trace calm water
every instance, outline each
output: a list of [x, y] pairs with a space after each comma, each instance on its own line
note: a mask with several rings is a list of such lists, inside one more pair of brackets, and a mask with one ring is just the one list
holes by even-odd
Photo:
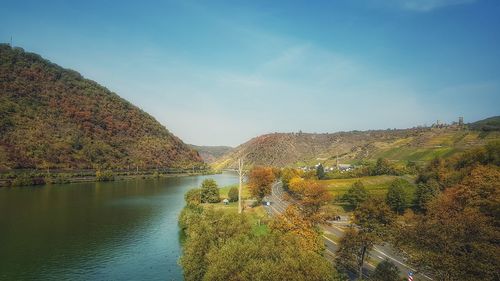
[[227, 173], [220, 175], [119, 182], [58, 185], [42, 187], [5, 189], [0, 188], [0, 280], [182, 280], [182, 270], [177, 263], [181, 253], [179, 239], [178, 216], [184, 205], [183, 195], [186, 191], [201, 184], [202, 180], [208, 177], [214, 178], [221, 186], [237, 183], [236, 175]]

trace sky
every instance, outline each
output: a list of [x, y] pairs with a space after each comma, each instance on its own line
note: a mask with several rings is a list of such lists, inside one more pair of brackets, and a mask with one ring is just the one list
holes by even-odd
[[10, 42], [28, 51], [37, 53], [63, 67], [73, 69], [113, 91], [150, 114], [185, 142], [200, 145], [225, 145], [236, 146], [258, 135], [275, 132], [329, 132], [374, 129], [401, 128], [432, 124], [437, 120], [452, 122], [463, 116], [466, 123], [500, 114], [500, 0], [348, 0], [326, 1], [216, 1], [125, 1], [97, 0], [75, 1], [0, 1], [0, 42]]

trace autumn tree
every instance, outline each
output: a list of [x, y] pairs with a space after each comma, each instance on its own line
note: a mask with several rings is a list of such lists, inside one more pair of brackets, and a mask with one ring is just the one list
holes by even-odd
[[306, 187], [307, 183], [308, 182], [304, 179], [300, 177], [293, 177], [293, 178], [289, 180], [288, 189], [292, 195], [293, 195], [299, 199], [298, 196], [303, 193]]
[[275, 175], [272, 168], [266, 167], [257, 166], [250, 170], [248, 177], [248, 184], [249, 190], [252, 196], [256, 198], [259, 203], [262, 202], [263, 198], [271, 193], [272, 185], [275, 180]]
[[360, 204], [366, 200], [368, 199], [369, 195], [362, 182], [360, 181], [356, 181], [348, 190], [345, 195], [344, 193], [343, 199], [356, 208]]
[[289, 190], [295, 199], [298, 200], [302, 211], [305, 217], [315, 223], [320, 223], [325, 221], [328, 219], [328, 215], [321, 210], [332, 198], [331, 194], [328, 191], [323, 185], [319, 183], [315, 180], [304, 179], [296, 177], [290, 180], [289, 185]]
[[187, 205], [181, 213], [179, 224], [186, 237], [183, 247], [183, 254], [180, 261], [184, 274], [184, 279], [188, 281], [201, 280], [280, 280], [339, 280], [338, 275], [330, 263], [323, 256], [323, 242], [319, 234], [311, 227], [311, 223], [304, 219], [299, 211], [295, 209], [291, 209], [286, 213], [286, 217], [279, 217], [271, 226], [271, 231], [265, 234], [256, 235], [251, 230], [251, 226], [247, 216], [215, 209], [200, 205], [195, 206]]
[[419, 266], [430, 269], [437, 280], [499, 280], [500, 260], [494, 257], [500, 256], [499, 232], [500, 200], [500, 168], [497, 163], [500, 156], [500, 143], [493, 143], [486, 147], [472, 150], [455, 159], [445, 161], [437, 160], [430, 163], [419, 177], [420, 182], [427, 185], [435, 181], [443, 191], [425, 204], [426, 212], [406, 221], [405, 225], [400, 229], [397, 241], [397, 245], [410, 254], [411, 260]]
[[206, 179], [202, 182], [201, 187], [201, 202], [204, 203], [216, 203], [220, 202], [219, 188], [215, 180], [211, 179]]
[[316, 252], [302, 248], [301, 239], [293, 234], [273, 233], [267, 235], [254, 237], [248, 236], [232, 239], [221, 247], [210, 252], [207, 256], [207, 269], [205, 274], [203, 280], [242, 280], [240, 281], [260, 280], [283, 281], [281, 280], [300, 281], [306, 280], [317, 281], [328, 281], [339, 280], [338, 276], [329, 261], [325, 259], [322, 255]]
[[498, 227], [495, 227], [494, 219], [480, 212], [478, 208], [467, 207], [462, 209], [453, 197], [451, 191], [447, 191], [428, 205], [426, 215], [417, 217], [413, 222], [408, 224], [401, 230], [398, 241], [404, 250], [411, 253], [412, 262], [421, 267], [431, 268], [433, 276], [438, 280], [450, 281], [455, 280], [499, 280], [500, 261], [496, 258], [500, 255], [500, 247], [498, 243]]
[[354, 212], [354, 222], [358, 227], [357, 229], [353, 228], [349, 230], [341, 241], [337, 260], [339, 264], [345, 267], [355, 267], [358, 271], [358, 278], [362, 279], [362, 270], [367, 252], [372, 249], [374, 244], [382, 241], [388, 237], [389, 233], [389, 228], [393, 223], [394, 219], [393, 214], [389, 208], [382, 200], [376, 199], [369, 199], [362, 203]]
[[341, 239], [339, 243], [339, 247], [336, 253], [335, 260], [336, 265], [339, 271], [346, 272], [357, 272], [362, 264], [362, 257], [364, 260], [364, 255], [362, 252], [364, 249], [365, 244], [358, 230], [352, 227], [350, 227], [345, 230], [344, 235]]
[[323, 251], [324, 247], [323, 241], [321, 237], [315, 228], [313, 223], [302, 215], [302, 212], [296, 207], [290, 204], [285, 211], [274, 219], [270, 225], [271, 230], [275, 232], [286, 233], [292, 233], [297, 236], [301, 238], [300, 242], [302, 248], [314, 251], [319, 253]]
[[201, 189], [199, 188], [196, 188], [192, 189], [187, 192], [186, 193], [184, 197], [186, 202], [188, 206], [193, 205], [197, 205], [201, 203]]
[[314, 181], [306, 181], [305, 189], [303, 191], [300, 197], [300, 203], [305, 217], [316, 223], [324, 222], [326, 219], [320, 209], [331, 201], [332, 196], [324, 186]]
[[288, 190], [289, 186], [289, 183], [292, 178], [300, 177], [301, 173], [301, 171], [296, 169], [290, 168], [284, 168], [281, 173], [281, 181], [284, 189], [287, 190]]

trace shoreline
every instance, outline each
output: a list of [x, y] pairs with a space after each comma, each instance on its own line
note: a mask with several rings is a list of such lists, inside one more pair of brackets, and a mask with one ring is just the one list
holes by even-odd
[[183, 177], [192, 176], [221, 174], [221, 171], [209, 170], [195, 172], [191, 171], [161, 172], [154, 170], [135, 172], [137, 171], [120, 171], [116, 172], [110, 171], [104, 171], [105, 175], [101, 176], [97, 171], [75, 171], [48, 173], [42, 170], [20, 171], [13, 170], [13, 171], [0, 173], [0, 188], [35, 187], [40, 187], [50, 185], [67, 184], [72, 183], [122, 181], [164, 178]]

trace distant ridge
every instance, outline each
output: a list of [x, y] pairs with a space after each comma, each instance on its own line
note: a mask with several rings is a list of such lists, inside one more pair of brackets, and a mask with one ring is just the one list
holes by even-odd
[[[468, 148], [483, 145], [493, 140], [500, 140], [500, 131], [488, 130], [484, 131], [476, 130], [477, 125], [485, 122], [479, 121], [469, 125], [471, 129], [454, 126], [442, 128], [420, 128], [393, 130], [380, 130], [341, 132], [325, 134], [297, 133], [280, 133], [268, 134], [256, 137], [230, 151], [211, 164], [215, 169], [235, 168], [237, 164], [237, 159], [241, 158], [249, 165], [295, 166], [312, 165], [319, 163], [334, 166], [338, 158], [340, 163], [351, 163], [374, 160], [380, 157], [395, 161], [413, 161], [422, 162], [429, 161], [437, 156], [448, 157], [456, 154]], [[486, 123], [491, 125], [490, 117]]]
[[203, 165], [202, 159], [196, 151], [190, 148], [147, 113], [93, 81], [84, 78], [76, 71], [65, 69], [35, 54], [26, 52], [20, 48], [12, 48], [6, 44], [0, 44], [0, 169], [36, 168], [41, 169], [51, 168], [68, 169], [104, 168], [117, 169], [135, 168], [144, 169], [162, 167], [189, 168]]
[[493, 117], [492, 117], [477, 121], [469, 124], [469, 127], [472, 129], [484, 131], [500, 131], [500, 116], [495, 116]]
[[229, 151], [234, 148], [227, 146], [201, 146], [193, 145], [189, 144], [189, 146], [199, 152], [200, 155], [203, 160], [208, 163], [211, 163], [223, 155], [229, 152]]

